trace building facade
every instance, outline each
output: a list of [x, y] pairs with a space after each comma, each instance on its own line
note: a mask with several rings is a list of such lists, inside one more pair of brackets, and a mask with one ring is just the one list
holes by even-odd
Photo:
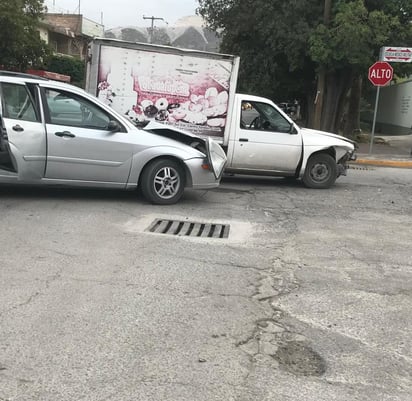
[[48, 43], [56, 54], [68, 55], [78, 57], [83, 60], [87, 57], [87, 48], [88, 44], [93, 37], [102, 37], [104, 34], [104, 26], [88, 19], [79, 14], [59, 14], [49, 13], [44, 15], [40, 28], [40, 35], [43, 40]]

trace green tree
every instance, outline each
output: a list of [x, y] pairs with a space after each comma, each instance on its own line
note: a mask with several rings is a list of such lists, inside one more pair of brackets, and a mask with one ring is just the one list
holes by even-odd
[[[220, 30], [222, 38], [222, 51], [234, 53], [241, 57], [239, 90], [247, 90], [277, 100], [295, 97], [307, 100], [308, 124], [314, 125], [314, 104], [318, 84], [323, 76], [325, 81], [319, 101], [320, 109], [319, 124], [322, 129], [349, 134], [359, 126], [359, 107], [362, 84], [365, 80], [369, 66], [377, 60], [380, 46], [405, 46], [412, 43], [412, 0], [295, 0], [287, 2], [280, 0], [199, 0], [198, 13], [203, 16], [211, 28]], [[405, 74], [409, 68], [396, 65], [397, 74]]]
[[314, 82], [314, 65], [309, 56], [308, 39], [314, 25], [321, 22], [321, 8], [318, 0], [302, 0], [290, 2], [279, 0], [256, 0], [252, 1], [242, 0], [200, 0], [198, 11], [204, 18], [211, 28], [221, 33], [222, 38], [221, 51], [235, 54], [240, 56], [241, 60], [239, 75], [238, 90], [268, 97], [278, 102], [296, 98], [306, 102], [308, 95], [312, 97]]
[[[341, 1], [335, 0], [330, 20], [319, 25], [312, 32], [309, 39], [311, 59], [315, 62], [318, 68], [319, 76], [322, 70], [326, 72], [326, 86], [323, 94], [320, 120], [322, 129], [337, 131], [341, 129], [345, 135], [349, 135], [355, 130], [359, 128], [359, 112], [362, 84], [365, 79], [369, 67], [373, 62], [378, 60], [380, 48], [385, 45], [398, 46], [405, 46], [411, 42], [412, 36], [411, 23], [404, 23], [410, 19], [410, 14], [405, 6], [411, 6], [412, 1], [387, 0], [383, 1], [377, 0], [366, 1], [362, 0]], [[404, 68], [397, 67], [398, 74], [402, 74], [406, 72]]]
[[57, 55], [52, 55], [48, 60], [45, 66], [46, 70], [70, 76], [72, 84], [82, 87], [84, 86], [85, 66], [85, 62], [76, 57]]
[[4, 68], [23, 71], [29, 66], [37, 67], [42, 64], [44, 59], [49, 55], [49, 49], [45, 42], [40, 39], [38, 28], [40, 19], [45, 9], [43, 0], [9, 0], [0, 2], [0, 65]]

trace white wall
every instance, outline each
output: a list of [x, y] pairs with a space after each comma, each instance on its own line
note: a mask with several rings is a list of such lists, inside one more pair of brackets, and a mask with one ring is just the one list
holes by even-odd
[[90, 37], [103, 37], [104, 35], [104, 26], [100, 24], [88, 19], [83, 17], [82, 20], [82, 34], [86, 35]]
[[412, 126], [412, 81], [402, 83], [381, 88], [377, 117], [377, 122], [390, 125], [402, 127], [410, 129]]

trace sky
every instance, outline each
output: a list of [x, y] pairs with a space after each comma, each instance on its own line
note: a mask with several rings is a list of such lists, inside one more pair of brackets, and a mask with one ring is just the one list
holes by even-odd
[[[44, 3], [48, 8], [49, 12], [78, 13], [79, 6], [82, 15], [87, 18], [100, 23], [103, 16], [103, 23], [106, 29], [114, 28], [120, 26], [140, 26], [138, 27], [150, 26], [151, 20], [144, 20], [143, 16], [150, 17], [152, 16], [164, 19], [171, 27], [179, 19], [186, 16], [195, 15], [195, 11], [198, 4], [198, 0], [45, 0]], [[155, 26], [167, 26], [162, 20], [155, 21]]]

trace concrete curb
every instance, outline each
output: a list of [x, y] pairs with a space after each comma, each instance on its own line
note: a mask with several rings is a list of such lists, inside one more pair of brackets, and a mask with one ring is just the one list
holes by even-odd
[[372, 159], [359, 157], [356, 161], [351, 161], [350, 164], [354, 164], [376, 166], [390, 167], [403, 168], [412, 168], [412, 160], [398, 160], [390, 159], [392, 160], [384, 159]]

